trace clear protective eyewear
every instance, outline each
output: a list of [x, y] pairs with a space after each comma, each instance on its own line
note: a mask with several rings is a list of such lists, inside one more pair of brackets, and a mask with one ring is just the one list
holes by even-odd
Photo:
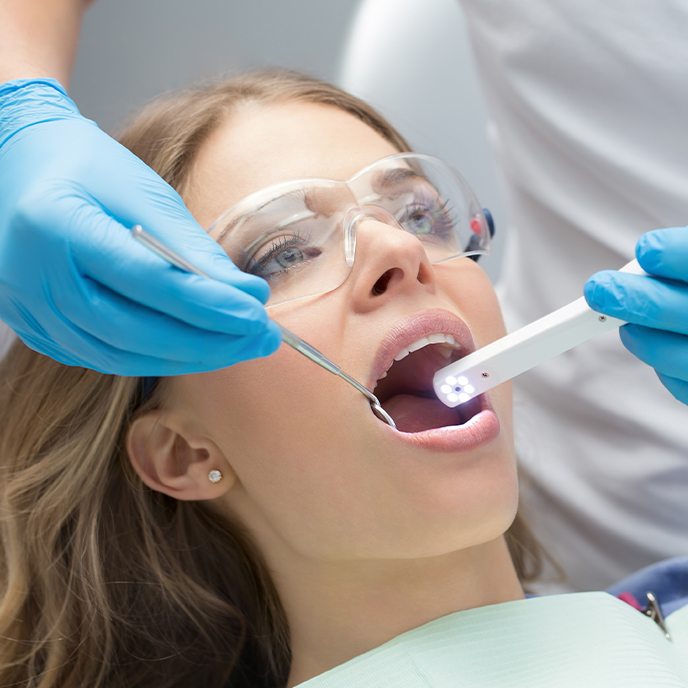
[[332, 291], [342, 285], [351, 273], [355, 257], [357, 225], [363, 220], [374, 219], [392, 228], [409, 232], [421, 242], [428, 258], [434, 265], [459, 257], [477, 258], [488, 252], [494, 229], [489, 211], [482, 208], [468, 184], [458, 172], [437, 157], [413, 153], [400, 153], [385, 157], [366, 167], [348, 180], [308, 179], [280, 183], [249, 195], [220, 215], [208, 230], [240, 270], [265, 278], [272, 289], [268, 306]]

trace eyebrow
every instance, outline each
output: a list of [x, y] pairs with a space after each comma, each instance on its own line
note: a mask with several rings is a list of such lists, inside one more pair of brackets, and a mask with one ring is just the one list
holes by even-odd
[[[422, 179], [426, 179], [426, 177], [409, 168], [404, 168], [401, 167], [382, 170], [379, 178], [374, 178], [373, 191], [385, 190], [385, 188], [394, 186], [411, 178]], [[216, 241], [220, 243], [228, 233], [244, 220], [253, 215], [258, 213], [265, 207], [276, 200], [272, 198], [248, 212], [240, 214], [228, 222], [217, 237]], [[287, 197], [290, 195], [303, 195], [307, 206], [308, 193], [308, 189], [299, 189], [284, 195]]]
[[409, 168], [390, 168], [392, 169], [383, 170], [379, 181], [378, 183], [382, 188], [395, 185], [410, 178], [415, 178], [426, 179], [424, 176]]
[[[258, 206], [245, 213], [243, 213], [231, 219], [225, 226], [215, 240], [219, 244], [227, 234], [244, 220], [260, 212], [264, 208], [275, 201], [275, 198], [270, 198]], [[288, 193], [287, 193], [282, 196], [284, 198], [291, 196], [295, 197], [300, 196], [305, 196], [303, 189], [296, 189]]]

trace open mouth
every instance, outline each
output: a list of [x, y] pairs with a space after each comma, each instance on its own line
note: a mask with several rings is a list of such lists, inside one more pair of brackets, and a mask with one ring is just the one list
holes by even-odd
[[399, 432], [414, 433], [450, 426], [464, 425], [484, 408], [483, 394], [451, 409], [437, 399], [432, 385], [433, 377], [436, 371], [468, 354], [474, 347], [459, 345], [453, 335], [438, 333], [422, 337], [397, 353], [391, 365], [377, 382], [373, 391], [384, 409], [393, 418]]

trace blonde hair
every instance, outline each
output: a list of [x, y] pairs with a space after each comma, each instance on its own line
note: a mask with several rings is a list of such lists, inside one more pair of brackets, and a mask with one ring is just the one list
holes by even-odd
[[[0, 576], [0, 685], [39, 688], [148, 688], [246, 686], [251, 688], [285, 686], [290, 664], [289, 635], [286, 618], [262, 557], [241, 524], [220, 519], [201, 502], [178, 501], [147, 488], [134, 473], [124, 448], [126, 431], [134, 415], [157, 406], [165, 392], [162, 384], [149, 400], [142, 400], [141, 381], [61, 365], [17, 343], [0, 368]], [[269, 70], [170, 95], [148, 106], [123, 133], [120, 140], [184, 195], [195, 154], [210, 132], [241, 102], [304, 101], [331, 105], [357, 116], [403, 152], [410, 146], [380, 115], [361, 101], [328, 84], [291, 72]], [[519, 518], [506, 536], [521, 580], [527, 581], [539, 573], [538, 547]]]

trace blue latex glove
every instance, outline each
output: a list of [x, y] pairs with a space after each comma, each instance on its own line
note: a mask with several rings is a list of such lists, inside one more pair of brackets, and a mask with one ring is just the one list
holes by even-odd
[[592, 276], [584, 287], [585, 298], [593, 309], [631, 323], [620, 328], [621, 340], [629, 351], [655, 369], [662, 383], [678, 400], [688, 404], [688, 226], [651, 231], [643, 235], [636, 245], [636, 257], [641, 266], [650, 276], [642, 276], [612, 271], [602, 271]]
[[[86, 119], [56, 80], [18, 80], [0, 86], [0, 319], [6, 322], [28, 346], [61, 362], [121, 375], [156, 376], [208, 371], [273, 352], [282, 340], [276, 324], [269, 320], [263, 306], [270, 292], [266, 281], [239, 271], [192, 217], [178, 194], [144, 163]], [[134, 240], [129, 229], [138, 223], [211, 277], [212, 281], [175, 269]]]

